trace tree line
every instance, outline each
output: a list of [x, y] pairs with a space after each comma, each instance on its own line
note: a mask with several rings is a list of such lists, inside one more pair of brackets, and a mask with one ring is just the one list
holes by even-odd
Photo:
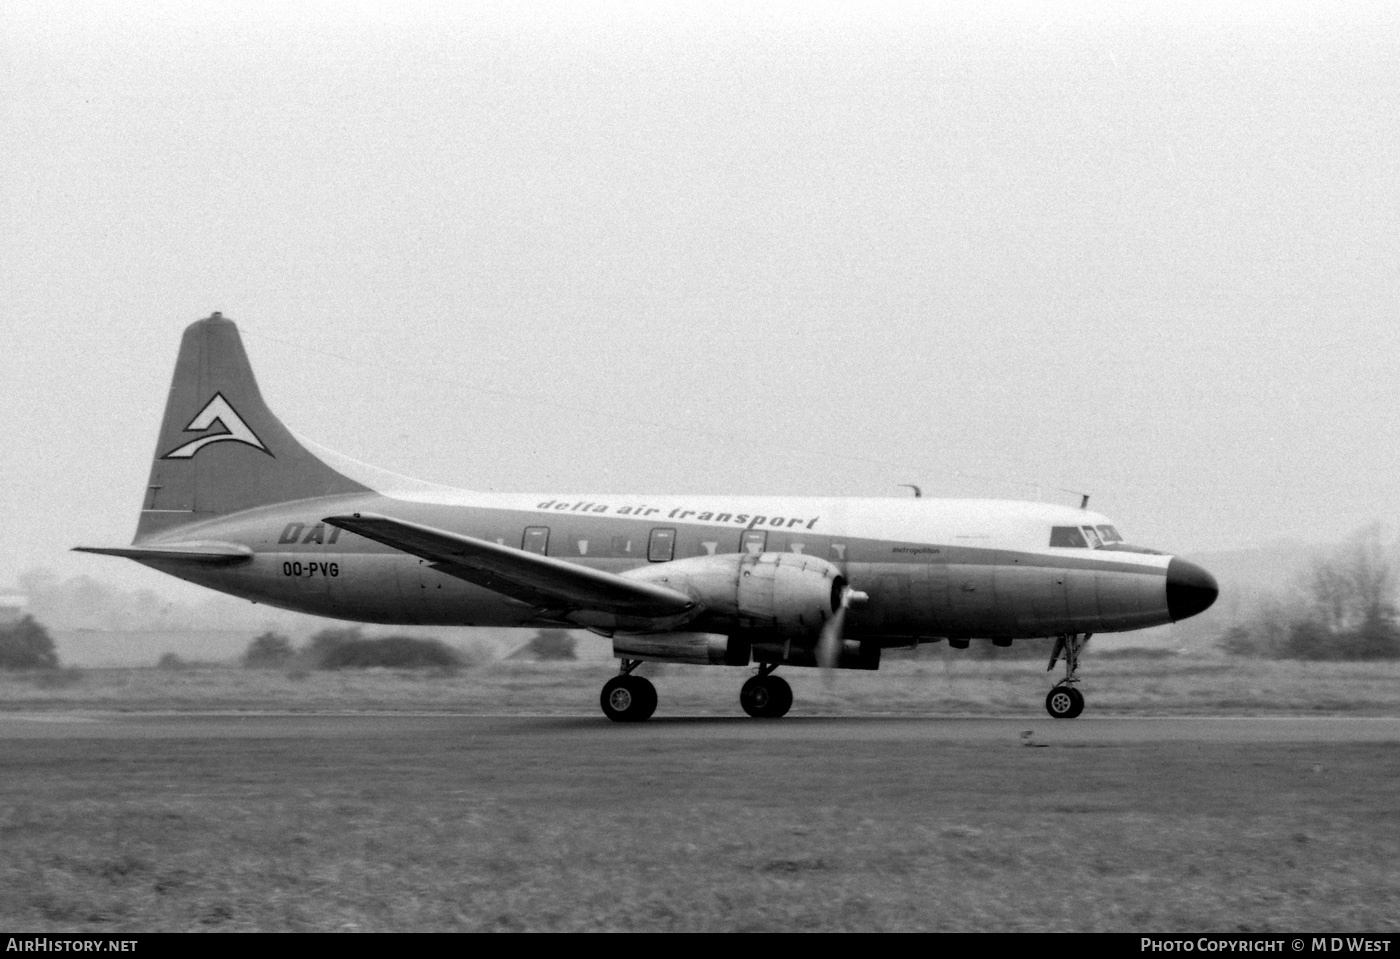
[[1248, 619], [1229, 628], [1220, 638], [1219, 646], [1230, 654], [1278, 659], [1327, 660], [1400, 659], [1400, 623], [1397, 619], [1397, 568], [1395, 543], [1387, 543], [1383, 527], [1377, 522], [1354, 534], [1339, 547], [1315, 556], [1310, 566], [1288, 594], [1265, 599]]

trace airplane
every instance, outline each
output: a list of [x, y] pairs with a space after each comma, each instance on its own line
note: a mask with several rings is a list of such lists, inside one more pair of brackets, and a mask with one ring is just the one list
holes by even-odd
[[602, 711], [615, 722], [646, 721], [659, 704], [655, 687], [636, 671], [646, 661], [755, 667], [740, 691], [741, 709], [758, 720], [782, 717], [793, 705], [792, 687], [774, 671], [782, 666], [876, 670], [883, 650], [939, 641], [964, 650], [974, 638], [1007, 647], [1017, 639], [1054, 638], [1048, 673], [1062, 660], [1066, 673], [1047, 693], [1045, 706], [1052, 718], [1073, 719], [1085, 709], [1077, 669], [1089, 636], [1169, 624], [1207, 610], [1219, 593], [1212, 574], [1184, 558], [1129, 544], [1109, 518], [1086, 507], [1031, 502], [923, 497], [879, 498], [598, 494], [499, 494], [357, 479], [297, 439], [266, 406], [234, 323], [217, 312], [185, 329], [133, 543], [124, 547], [75, 547], [78, 551], [124, 557], [184, 580], [260, 603], [327, 617], [378, 624], [585, 628], [610, 639], [621, 670], [600, 692]]

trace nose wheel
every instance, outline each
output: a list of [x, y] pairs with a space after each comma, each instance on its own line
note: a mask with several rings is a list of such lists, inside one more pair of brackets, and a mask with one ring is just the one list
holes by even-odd
[[658, 699], [655, 687], [644, 677], [636, 676], [631, 673], [641, 662], [636, 660], [623, 660], [623, 673], [608, 681], [603, 687], [600, 698], [601, 707], [607, 717], [616, 722], [641, 722], [649, 718], [657, 708]]
[[1046, 709], [1052, 717], [1059, 719], [1074, 719], [1082, 713], [1085, 703], [1084, 697], [1076, 688], [1068, 686], [1057, 686], [1049, 692], [1046, 698]]
[[1085, 698], [1076, 687], [1079, 656], [1092, 634], [1085, 633], [1058, 636], [1046, 671], [1052, 670], [1063, 655], [1066, 677], [1048, 693], [1045, 701], [1047, 712], [1053, 717], [1059, 719], [1073, 719], [1081, 714], [1085, 705]]

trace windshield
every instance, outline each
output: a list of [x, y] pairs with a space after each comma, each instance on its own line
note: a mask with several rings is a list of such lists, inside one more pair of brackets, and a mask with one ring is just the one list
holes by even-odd
[[1058, 526], [1051, 529], [1050, 547], [1091, 548], [1097, 549], [1124, 542], [1123, 538], [1112, 525], [1089, 526], [1080, 527], [1068, 526]]
[[1050, 547], [1070, 547], [1087, 548], [1088, 544], [1079, 528], [1070, 526], [1053, 527], [1051, 532]]

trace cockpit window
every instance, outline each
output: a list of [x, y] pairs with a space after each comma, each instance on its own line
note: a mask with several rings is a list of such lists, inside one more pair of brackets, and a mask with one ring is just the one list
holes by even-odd
[[1102, 525], [1095, 527], [1090, 526], [1076, 527], [1052, 527], [1050, 547], [1066, 547], [1099, 549], [1123, 543], [1123, 538], [1113, 525]]
[[1078, 528], [1070, 526], [1052, 528], [1050, 543], [1050, 547], [1067, 547], [1086, 548], [1088, 545], [1082, 533]]

